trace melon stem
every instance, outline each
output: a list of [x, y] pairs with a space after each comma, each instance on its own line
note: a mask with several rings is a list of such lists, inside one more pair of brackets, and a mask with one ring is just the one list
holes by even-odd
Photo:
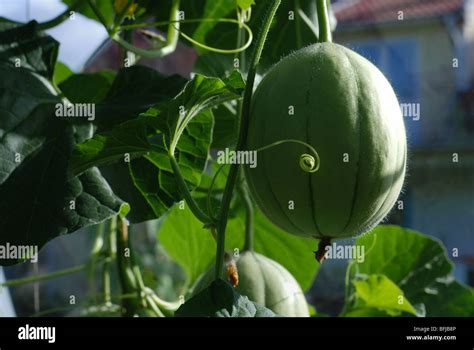
[[329, 18], [328, 1], [330, 5], [330, 1], [326, 0], [317, 0], [317, 11], [319, 26], [319, 42], [332, 42], [332, 37], [330, 23]]
[[326, 247], [330, 246], [331, 242], [331, 238], [327, 237], [323, 237], [319, 242], [318, 249], [315, 253], [315, 257], [317, 261], [321, 264], [325, 259], [326, 249]]

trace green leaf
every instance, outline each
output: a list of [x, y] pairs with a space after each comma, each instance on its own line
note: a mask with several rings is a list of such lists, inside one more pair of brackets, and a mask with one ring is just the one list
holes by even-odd
[[[136, 14], [137, 22], [145, 22], [151, 17], [153, 17], [155, 21], [160, 21], [164, 22], [169, 20], [172, 1], [170, 0], [165, 1], [147, 0], [137, 0], [140, 9], [145, 10], [137, 16]], [[185, 0], [180, 2], [180, 9], [185, 15], [185, 19], [196, 19], [203, 18], [203, 11], [206, 1], [212, 2], [216, 0], [209, 0], [191, 1]], [[191, 35], [199, 25], [199, 23], [181, 23], [181, 27], [184, 32]]]
[[131, 67], [121, 69], [117, 74], [104, 100], [97, 105], [96, 120], [100, 131], [107, 131], [119, 124], [135, 118], [141, 113], [158, 103], [172, 99], [175, 96], [182, 90], [187, 82], [183, 77], [176, 75], [168, 76], [164, 76], [155, 70], [145, 66], [136, 65]]
[[127, 154], [133, 157], [140, 156], [152, 151], [155, 147], [158, 152], [158, 146], [154, 146], [148, 139], [149, 135], [154, 135], [159, 132], [156, 128], [157, 118], [140, 117], [140, 118], [130, 120], [115, 127], [112, 131], [99, 134], [81, 144], [77, 145], [70, 162], [70, 170], [73, 175], [79, 174], [91, 167], [95, 166], [111, 164], [121, 160], [125, 162]]
[[51, 37], [42, 33], [38, 29], [38, 22], [32, 21], [27, 24], [23, 25], [0, 18], [0, 61], [9, 62], [14, 68], [22, 67], [41, 75], [50, 80], [52, 79], [56, 60], [58, 53], [59, 43]]
[[230, 55], [225, 55], [218, 53], [211, 52], [207, 52], [200, 55], [196, 61], [193, 68], [193, 72], [209, 76], [222, 77], [224, 76], [233, 69], [235, 69], [234, 64], [234, 56]]
[[103, 101], [106, 98], [115, 76], [114, 72], [108, 71], [103, 71], [96, 73], [85, 73], [72, 75], [58, 85], [60, 89], [70, 102], [75, 103], [92, 103], [96, 104]]
[[[164, 214], [173, 203], [181, 199], [168, 158], [169, 149], [177, 150], [176, 157], [184, 177], [191, 189], [199, 185], [207, 159], [212, 136], [213, 122], [213, 115], [208, 109], [226, 101], [238, 98], [243, 91], [244, 83], [239, 73], [235, 72], [226, 79], [208, 78], [198, 75], [191, 81], [187, 83], [183, 91], [168, 103], [159, 103], [138, 117], [116, 126], [111, 131], [97, 134], [93, 138], [78, 146], [71, 160], [70, 169], [73, 174], [78, 174], [92, 166], [101, 166], [124, 160], [124, 155], [128, 154], [135, 159], [130, 168], [131, 179], [157, 218]], [[132, 204], [132, 215], [135, 211]]]
[[[0, 225], [2, 229], [0, 237], [0, 245], [10, 244], [17, 245], [43, 245], [48, 241], [60, 235], [74, 232], [83, 227], [99, 223], [115, 215], [123, 209], [123, 203], [112, 191], [97, 169], [92, 168], [78, 177], [70, 178], [66, 175], [69, 157], [76, 143], [84, 141], [92, 131], [92, 125], [88, 124], [77, 125], [54, 115], [55, 106], [60, 100], [54, 93], [51, 85], [42, 78], [23, 68], [13, 68], [8, 65], [0, 64], [0, 89], [3, 97], [0, 101], [0, 182]], [[0, 264], [10, 264], [16, 262], [11, 260], [0, 260]]]
[[474, 317], [474, 292], [473, 288], [465, 285], [457, 281], [452, 275], [449, 275], [444, 278], [438, 278], [434, 284], [426, 289], [424, 294], [419, 295], [416, 299], [416, 301], [426, 306], [427, 316], [433, 316], [450, 317], [454, 316], [463, 317]]
[[[159, 217], [166, 213], [172, 204], [182, 199], [177, 186], [174, 174], [172, 172], [167, 152], [163, 150], [162, 152], [153, 152], [138, 160], [131, 166], [131, 173], [134, 183], [148, 203], [154, 212], [155, 217]], [[188, 189], [192, 190], [199, 185], [202, 173], [205, 167], [210, 143], [213, 123], [212, 114], [208, 111], [201, 113], [188, 124], [178, 145], [179, 153], [176, 158], [181, 170], [184, 179], [188, 185]]]
[[[214, 0], [212, 1], [206, 1], [202, 18], [214, 19], [218, 19], [223, 18], [230, 14], [231, 12], [235, 12], [236, 6], [235, 0]], [[216, 27], [218, 22], [213, 22], [207, 21], [205, 22], [201, 22], [193, 34], [193, 38], [197, 41], [201, 43], [206, 43], [206, 36], [209, 31]], [[234, 25], [234, 30], [238, 27]]]
[[178, 75], [165, 76], [154, 69], [144, 66], [137, 65], [121, 69], [117, 75], [106, 98], [105, 103], [116, 105], [121, 108], [125, 108], [130, 105], [143, 107], [147, 107], [143, 111], [157, 103], [170, 99], [177, 95], [184, 87], [187, 82], [186, 79]]
[[53, 81], [56, 86], [57, 86], [64, 81], [74, 74], [74, 73], [68, 66], [61, 62], [57, 62], [55, 66], [54, 74], [53, 77]]
[[178, 309], [175, 315], [178, 317], [273, 317], [277, 316], [272, 311], [249, 300], [246, 296], [242, 296], [235, 292], [232, 286], [222, 280], [216, 280], [207, 288], [189, 300]]
[[173, 151], [173, 144], [180, 138], [182, 130], [187, 124], [191, 120], [202, 111], [239, 98], [243, 92], [245, 84], [241, 75], [238, 71], [233, 71], [229, 76], [223, 79], [215, 78], [209, 78], [198, 74], [188, 83], [183, 91], [165, 107], [153, 108], [147, 111], [146, 115], [156, 116], [160, 114], [166, 116], [167, 129], [165, 132], [167, 146]]
[[114, 193], [120, 198], [130, 204], [131, 209], [126, 218], [132, 223], [142, 222], [155, 219], [156, 217], [153, 211], [135, 186], [131, 178], [129, 167], [135, 165], [133, 164], [137, 161], [132, 159], [130, 163], [120, 162], [105, 166], [100, 167], [101, 174], [107, 181], [113, 189]]
[[245, 10], [251, 7], [251, 5], [255, 2], [252, 0], [235, 0], [237, 1], [237, 5], [242, 9]]
[[[100, 12], [104, 18], [107, 25], [111, 25], [113, 22], [115, 14], [115, 11], [113, 7], [113, 0], [90, 0], [94, 1]], [[87, 5], [80, 7], [77, 11], [83, 15], [99, 22], [99, 20], [92, 9], [87, 3], [87, 0], [82, 1]], [[77, 0], [62, 0], [68, 7]]]
[[399, 315], [404, 312], [416, 315], [416, 310], [405, 297], [403, 291], [394, 283], [384, 275], [370, 275], [363, 278], [361, 277], [356, 279], [352, 282], [355, 289], [355, 301], [354, 309], [359, 309], [372, 308], [385, 311], [388, 314], [392, 316]]
[[[277, 62], [283, 57], [298, 49], [317, 42], [318, 40], [318, 20], [316, 8], [316, 2], [313, 0], [291, 0], [287, 1], [283, 1], [281, 6], [274, 21], [272, 30], [271, 30], [267, 39], [268, 44], [263, 55], [262, 67], [269, 67]], [[262, 15], [259, 13], [253, 13], [253, 18], [257, 20]], [[270, 0], [257, 1], [257, 6], [262, 5]], [[289, 13], [294, 13], [293, 20]], [[297, 3], [300, 7], [298, 10]]]
[[[474, 301], [472, 289], [457, 282], [452, 275], [453, 265], [449, 259], [441, 242], [433, 238], [412, 230], [394, 226], [387, 226], [381, 225], [368, 234], [357, 239], [356, 245], [364, 246], [365, 252], [364, 262], [352, 261], [349, 266], [351, 279], [377, 274], [384, 275], [399, 287], [412, 305], [424, 304], [427, 316], [474, 316]], [[352, 295], [352, 288], [350, 284], [348, 292]]]
[[289, 234], [275, 226], [261, 212], [255, 208], [254, 230], [255, 234], [254, 239], [254, 250], [278, 262], [282, 265], [293, 275], [300, 285], [303, 291], [307, 291], [311, 286], [319, 268], [319, 264], [314, 257], [314, 252], [318, 244], [317, 240], [303, 238]]
[[[167, 148], [180, 137], [193, 118], [203, 111], [226, 101], [238, 98], [243, 90], [244, 84], [240, 75], [235, 71], [230, 77], [224, 80], [196, 75], [194, 79], [188, 83], [180, 94], [168, 103], [160, 103], [141, 114], [139, 118], [133, 119], [116, 126], [111, 132], [98, 134], [82, 145], [78, 146], [71, 163], [71, 170], [74, 175], [92, 166], [108, 164], [122, 158], [125, 153], [140, 155], [151, 151], [160, 152], [159, 147], [163, 147], [163, 140]], [[201, 157], [207, 157], [207, 148], [203, 154], [201, 149], [193, 144], [201, 139], [199, 135], [206, 128], [205, 124], [209, 124], [209, 118], [197, 121], [195, 130], [188, 130], [188, 135], [184, 135], [178, 147], [178, 151]], [[152, 143], [148, 140], [160, 135], [166, 136], [164, 141], [162, 137], [157, 141]]]
[[[159, 101], [168, 100], [177, 95], [182, 89], [187, 81], [183, 78], [176, 75], [165, 77], [153, 69], [143, 66], [136, 65], [129, 68], [121, 69], [116, 76], [106, 96], [96, 106], [96, 116], [94, 123], [98, 125], [98, 131], [109, 132], [115, 126], [133, 119]], [[118, 196], [131, 205], [132, 209], [127, 218], [132, 222], [140, 222], [156, 218], [155, 213], [141, 193], [135, 186], [129, 170], [129, 163], [124, 162], [123, 154], [120, 162], [101, 167], [101, 172]], [[82, 94], [81, 79], [73, 79], [68, 94], [70, 98], [76, 99]], [[104, 90], [108, 80], [109, 74], [102, 71], [98, 77]], [[97, 75], [85, 75], [84, 78], [92, 78], [88, 84], [92, 88]], [[137, 160], [131, 159], [130, 163], [133, 167]], [[89, 96], [90, 100], [91, 103], [95, 96]], [[79, 95], [75, 96], [77, 91]]]

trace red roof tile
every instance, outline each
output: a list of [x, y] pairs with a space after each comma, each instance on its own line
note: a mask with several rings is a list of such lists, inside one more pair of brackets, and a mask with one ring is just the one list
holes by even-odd
[[334, 6], [335, 14], [339, 23], [375, 23], [395, 21], [398, 20], [399, 11], [403, 11], [404, 19], [413, 19], [435, 17], [459, 10], [463, 5], [463, 0], [360, 0], [352, 1], [342, 1]]

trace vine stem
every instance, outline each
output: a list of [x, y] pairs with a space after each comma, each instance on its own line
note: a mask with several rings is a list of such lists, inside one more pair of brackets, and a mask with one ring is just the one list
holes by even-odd
[[215, 221], [217, 220], [214, 215], [211, 205], [211, 199], [212, 195], [214, 192], [214, 186], [218, 176], [226, 164], [222, 164], [218, 169], [214, 175], [211, 181], [210, 185], [207, 190], [207, 196], [206, 200], [208, 215]]
[[[138, 57], [132, 52], [125, 49], [121, 51], [123, 51], [122, 63], [121, 64], [124, 68], [126, 65], [126, 59], [129, 67], [136, 64], [138, 60]], [[128, 31], [123, 33], [123, 40], [133, 45], [133, 33], [130, 31]]]
[[[263, 21], [263, 25], [257, 38], [247, 78], [242, 108], [242, 115], [240, 123], [238, 142], [236, 147], [237, 151], [242, 150], [245, 146], [250, 116], [250, 108], [253, 90], [257, 69], [265, 43], [268, 34], [275, 14], [281, 3], [281, 0], [275, 0], [269, 4]], [[217, 237], [216, 260], [215, 278], [218, 279], [222, 277], [225, 248], [225, 233], [230, 205], [239, 170], [239, 164], [232, 164], [230, 169], [228, 178], [226, 183], [222, 200], [221, 208], [217, 225]]]
[[110, 35], [110, 29], [105, 18], [101, 12], [100, 11], [95, 2], [95, 0], [88, 0], [88, 3], [90, 7], [99, 20], [106, 30], [109, 35]]
[[178, 42], [180, 22], [179, 19], [179, 14], [180, 0], [173, 0], [170, 12], [170, 22], [175, 22], [170, 24], [168, 28], [166, 45], [157, 49], [152, 50], [139, 48], [128, 42], [122, 38], [119, 31], [110, 27], [107, 23], [104, 17], [93, 0], [88, 0], [88, 4], [101, 23], [107, 31], [108, 35], [119, 45], [126, 50], [142, 57], [151, 58], [163, 57], [175, 51]]
[[206, 225], [214, 221], [210, 217], [203, 212], [192, 196], [186, 184], [176, 159], [174, 155], [170, 153], [169, 158], [177, 183], [179, 191], [184, 198], [190, 209], [196, 218]]
[[[117, 250], [116, 254], [117, 260], [117, 265], [119, 276], [119, 280], [123, 294], [133, 293], [133, 292], [137, 293], [137, 285], [134, 274], [130, 266], [130, 261], [125, 255], [126, 249], [130, 250], [129, 245], [128, 227], [126, 221], [120, 218], [114, 217], [111, 222], [119, 220], [116, 231], [116, 244]], [[123, 316], [133, 316], [136, 309], [136, 300], [123, 300], [122, 305], [125, 311]]]
[[0, 284], [0, 287], [8, 287], [20, 285], [37, 282], [56, 278], [74, 273], [80, 272], [87, 268], [90, 265], [87, 263], [78, 266], [49, 273], [37, 276], [31, 276], [23, 278], [19, 278], [14, 280], [7, 281]]
[[[87, 270], [88, 280], [89, 285], [92, 290], [96, 293], [95, 278], [95, 270], [96, 262], [100, 255], [102, 248], [104, 244], [104, 237], [105, 227], [104, 223], [97, 224], [96, 232], [96, 236], [93, 243]], [[95, 301], [98, 302], [98, 300]]]
[[328, 4], [327, 0], [317, 0], [317, 11], [319, 26], [319, 42], [332, 42], [332, 37], [329, 18], [328, 9]]
[[74, 11], [82, 7], [84, 3], [83, 4], [83, 0], [77, 0], [69, 6], [66, 10], [57, 16], [50, 20], [38, 24], [38, 29], [43, 30], [49, 29], [58, 25], [66, 20], [70, 17], [70, 12]]
[[158, 49], [145, 49], [139, 48], [133, 45], [125, 40], [120, 36], [120, 32], [111, 33], [111, 37], [114, 41], [125, 49], [138, 55], [142, 57], [151, 58], [156, 58], [163, 57], [175, 51], [178, 42], [180, 31], [179, 32], [180, 25], [179, 16], [180, 0], [173, 0], [171, 7], [170, 14], [170, 23], [168, 27], [166, 42], [165, 46], [161, 47]]
[[102, 267], [102, 277], [104, 300], [105, 304], [111, 304], [111, 285], [110, 268], [111, 262], [114, 258], [116, 254], [116, 250], [115, 233], [117, 223], [116, 220], [111, 220], [110, 223], [106, 249], [106, 258]]
[[253, 251], [254, 232], [253, 228], [254, 212], [253, 204], [249, 194], [247, 186], [243, 178], [239, 185], [239, 189], [240, 195], [243, 200], [245, 208], [246, 213], [245, 224], [245, 236], [244, 251]]
[[102, 281], [103, 281], [104, 301], [107, 305], [111, 303], [111, 288], [110, 267], [110, 260], [108, 259], [104, 262], [103, 266]]

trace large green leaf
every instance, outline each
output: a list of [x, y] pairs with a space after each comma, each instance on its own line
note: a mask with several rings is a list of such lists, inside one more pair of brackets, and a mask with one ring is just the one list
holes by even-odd
[[[126, 206], [112, 191], [97, 169], [93, 168], [78, 177], [69, 177], [67, 173], [68, 160], [76, 143], [82, 142], [91, 135], [93, 127], [90, 123], [77, 123], [73, 120], [66, 120], [55, 115], [55, 104], [62, 102], [53, 87], [45, 78], [52, 79], [58, 47], [58, 43], [51, 38], [38, 33], [34, 22], [7, 32], [17, 39], [15, 43], [6, 37], [0, 49], [0, 89], [2, 98], [0, 100], [0, 199], [0, 224], [2, 228], [0, 235], [0, 244], [24, 245], [28, 244], [41, 246], [51, 239], [103, 221], [119, 212], [126, 212]], [[29, 64], [16, 67], [12, 66], [18, 54]], [[11, 264], [18, 260], [1, 260], [1, 264]], [[13, 26], [6, 24], [3, 28]]]
[[[278, 262], [282, 265], [293, 275], [300, 285], [305, 292], [310, 288], [320, 265], [315, 259], [314, 254], [318, 244], [317, 240], [302, 238], [288, 233], [278, 228], [263, 215], [260, 210], [255, 209], [254, 232], [255, 230], [254, 245], [256, 251]], [[230, 230], [229, 235], [233, 234]]]
[[[194, 156], [207, 158], [207, 148], [204, 155], [199, 144], [206, 141], [206, 137], [202, 137], [209, 125], [209, 118], [205, 121], [198, 118], [192, 120], [203, 111], [227, 101], [238, 98], [243, 90], [244, 84], [240, 76], [236, 72], [227, 79], [223, 81], [217, 78], [207, 78], [199, 74], [186, 85], [184, 89], [177, 97], [166, 103], [160, 103], [151, 108], [137, 118], [118, 125], [109, 132], [95, 135], [93, 138], [78, 146], [71, 163], [71, 171], [75, 174], [80, 173], [91, 166], [108, 164], [122, 158], [125, 153], [129, 153], [133, 155], [142, 155], [148, 152], [158, 152], [165, 151], [164, 147], [169, 148], [172, 143], [187, 127], [189, 133], [184, 133], [177, 148], [180, 153], [187, 153]], [[195, 124], [198, 126], [194, 132], [188, 127]]]
[[77, 146], [70, 163], [70, 169], [72, 174], [79, 174], [93, 166], [105, 165], [118, 162], [120, 160], [125, 162], [127, 153], [133, 157], [144, 155], [155, 150], [159, 152], [159, 145], [155, 145], [149, 141], [150, 135], [155, 135], [159, 133], [158, 125], [158, 118], [151, 118], [142, 116], [123, 123], [115, 127], [112, 131], [97, 134], [92, 138]]
[[251, 6], [254, 2], [254, 0], [237, 0], [237, 4], [240, 8], [245, 10], [251, 7]]
[[74, 73], [67, 65], [63, 63], [58, 61], [55, 66], [54, 73], [52, 81], [57, 86], [61, 83], [66, 80], [73, 75], [74, 75]]
[[108, 71], [102, 71], [97, 73], [84, 73], [72, 75], [60, 83], [59, 87], [63, 94], [73, 103], [92, 103], [96, 104], [103, 101], [107, 95], [109, 91], [115, 76], [114, 72]]
[[[172, 258], [177, 261], [186, 272], [189, 286], [214, 263], [216, 246], [215, 242], [211, 235], [209, 230], [202, 228], [202, 224], [196, 219], [188, 209], [182, 210], [175, 206], [163, 223], [159, 232], [158, 238]], [[260, 211], [256, 210], [254, 221], [254, 247], [256, 251], [280, 263], [294, 276], [304, 290], [309, 289], [316, 274], [319, 264], [315, 261], [313, 252], [317, 245], [317, 241], [305, 239], [288, 234], [276, 227], [266, 219]], [[228, 221], [226, 233], [226, 249], [232, 252], [236, 249], [242, 250], [244, 243], [244, 233], [245, 227], [243, 213], [241, 212]]]
[[[382, 226], [376, 228], [372, 232], [357, 239], [356, 244], [364, 247], [366, 253], [363, 262], [352, 261], [349, 266], [351, 281], [356, 281], [361, 277], [373, 275], [384, 275], [400, 288], [411, 305], [424, 305], [427, 316], [474, 316], [474, 301], [473, 290], [457, 282], [451, 274], [453, 266], [449, 259], [441, 242], [418, 232], [396, 226]], [[354, 284], [350, 282], [348, 293], [351, 298], [357, 298], [357, 292], [353, 290]], [[352, 306], [347, 309], [351, 310]]]
[[58, 42], [50, 36], [45, 35], [38, 30], [38, 22], [32, 21], [25, 25], [22, 25], [0, 18], [0, 61], [8, 62], [15, 68], [21, 67], [28, 69], [49, 79], [52, 79], [56, 60], [58, 53]]
[[242, 77], [238, 71], [234, 71], [229, 76], [223, 79], [215, 78], [209, 78], [198, 74], [189, 82], [181, 93], [168, 103], [156, 106], [147, 111], [144, 115], [149, 116], [161, 116], [163, 121], [163, 132], [165, 135], [165, 142], [167, 147], [172, 147], [173, 141], [180, 137], [180, 132], [187, 124], [191, 120], [201, 112], [206, 109], [214, 107], [226, 102], [238, 99], [243, 92], [245, 85]]
[[[224, 18], [232, 12], [235, 16], [235, 11], [237, 7], [236, 0], [214, 0], [212, 1], [206, 1], [203, 11], [202, 18], [214, 19]], [[197, 42], [205, 43], [205, 38], [209, 31], [216, 27], [217, 22], [205, 21], [206, 22], [201, 22], [194, 32], [193, 37]]]
[[[115, 12], [113, 5], [113, 0], [90, 0], [94, 2], [102, 15], [107, 25], [111, 25], [113, 23]], [[99, 21], [98, 17], [97, 17], [92, 9], [89, 5], [87, 0], [83, 0], [84, 5], [80, 6], [77, 10], [83, 15], [88, 17], [94, 20]], [[68, 7], [77, 1], [76, 0], [62, 0]]]
[[113, 189], [114, 193], [120, 198], [130, 204], [131, 209], [127, 216], [127, 220], [133, 223], [141, 222], [155, 219], [156, 216], [152, 209], [139, 191], [135, 186], [130, 175], [130, 166], [134, 166], [135, 162], [140, 161], [140, 159], [135, 160], [131, 160], [130, 164], [125, 162], [120, 162], [100, 167], [100, 170], [103, 176]]
[[270, 310], [249, 300], [246, 296], [241, 296], [227, 283], [222, 280], [216, 280], [208, 287], [189, 300], [178, 309], [175, 315], [178, 317], [275, 317], [276, 315]]
[[[170, 164], [167, 152], [163, 147], [161, 151], [155, 151], [134, 162], [131, 167], [131, 173], [134, 183], [153, 210], [155, 217], [159, 217], [166, 213], [172, 204], [182, 199]], [[184, 179], [188, 185], [188, 189], [192, 190], [199, 185], [207, 160], [209, 148], [212, 136], [213, 120], [212, 114], [208, 111], [203, 111], [187, 125], [177, 146], [178, 150], [176, 158], [181, 170]]]
[[213, 109], [215, 124], [213, 134], [213, 138], [211, 148], [216, 149], [223, 149], [227, 147], [233, 148], [237, 142], [239, 125], [238, 127], [237, 107], [230, 103], [223, 104]]
[[[111, 131], [97, 134], [93, 138], [78, 146], [71, 161], [70, 169], [73, 174], [78, 174], [92, 166], [101, 166], [124, 161], [126, 155], [130, 155], [134, 160], [130, 167], [131, 178], [156, 218], [164, 214], [172, 204], [181, 198], [169, 163], [168, 151], [176, 139], [180, 138], [176, 146], [176, 156], [185, 180], [192, 189], [198, 185], [208, 157], [208, 152], [212, 137], [213, 116], [207, 109], [229, 100], [239, 98], [244, 86], [241, 76], [236, 72], [224, 80], [196, 75], [194, 79], [187, 83], [183, 91], [167, 103], [159, 103], [138, 117], [115, 126]], [[132, 204], [132, 216], [135, 211]], [[146, 218], [152, 218], [147, 213]]]
[[409, 313], [414, 315], [418, 314], [415, 309], [405, 297], [404, 294], [397, 285], [384, 275], [368, 275], [370, 276], [360, 277], [354, 280], [353, 281], [355, 292], [355, 298], [353, 308], [355, 310], [373, 309], [380, 310], [392, 316], [400, 315], [403, 312]]
[[[136, 65], [119, 71], [104, 101], [98, 104], [96, 121], [100, 131], [109, 131], [115, 126], [134, 118], [158, 102], [169, 100], [178, 94], [186, 84], [187, 80], [177, 75], [163, 76], [155, 70], [144, 66]], [[118, 196], [130, 204], [132, 208], [128, 218], [132, 222], [140, 222], [156, 218], [155, 212], [135, 185], [130, 172], [130, 167], [135, 168], [140, 159], [131, 159], [130, 163], [120, 162], [101, 167], [103, 174]]]
[[[97, 169], [90, 169], [79, 177], [69, 178], [67, 172], [68, 159], [76, 143], [84, 141], [92, 132], [92, 125], [88, 124], [77, 125], [55, 115], [55, 106], [60, 100], [54, 93], [52, 86], [44, 79], [23, 68], [13, 68], [2, 63], [0, 67], [0, 90], [2, 94], [0, 101], [0, 196], [0, 228], [1, 226], [0, 244], [26, 245], [31, 244], [41, 246], [49, 240], [59, 235], [73, 232], [83, 227], [101, 222], [119, 212], [123, 202], [116, 197]], [[0, 260], [2, 264], [9, 264], [15, 261]]]
[[[171, 99], [179, 93], [186, 83], [185, 79], [176, 75], [165, 77], [153, 69], [138, 65], [120, 70], [111, 83], [112, 73], [107, 71], [91, 74], [80, 74], [72, 76], [61, 84], [60, 88], [69, 100], [76, 102], [83, 102], [96, 103], [96, 117], [94, 121], [99, 131], [108, 132], [115, 126], [134, 119], [153, 105], [161, 101]], [[140, 222], [156, 218], [156, 214], [134, 184], [130, 172], [129, 165], [134, 165], [137, 160], [131, 159], [129, 163], [123, 161], [101, 167], [101, 172], [118, 196], [131, 205], [132, 209], [128, 217], [131, 222]], [[128, 130], [124, 131], [128, 137]]]
[[97, 105], [97, 115], [96, 122], [99, 127], [99, 131], [106, 131], [121, 123], [135, 118], [141, 113], [158, 103], [169, 100], [178, 94], [184, 87], [187, 82], [187, 80], [177, 75], [165, 76], [153, 69], [145, 66], [136, 65], [131, 67], [121, 69], [117, 74], [104, 100]]

